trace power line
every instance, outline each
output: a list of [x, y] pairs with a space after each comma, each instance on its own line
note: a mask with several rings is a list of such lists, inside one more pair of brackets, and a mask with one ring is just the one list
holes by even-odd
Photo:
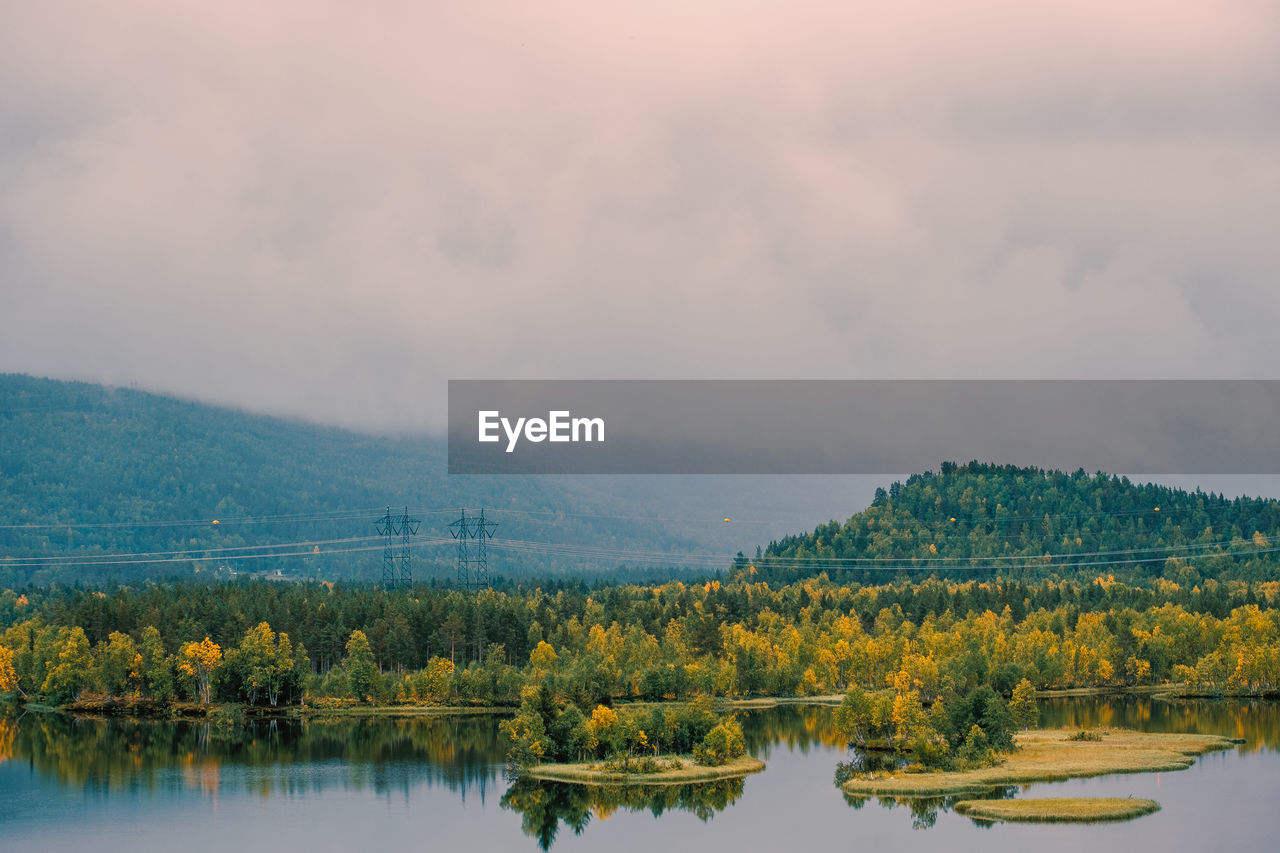
[[[487, 551], [480, 551], [480, 544], [516, 552], [564, 557], [712, 569], [729, 566], [734, 558], [721, 554], [696, 554], [604, 548], [572, 544], [494, 538], [490, 529], [496, 526], [491, 520], [465, 517], [467, 536], [461, 539], [462, 524], [456, 522], [450, 538], [426, 537], [400, 547], [421, 548], [458, 542], [461, 548], [474, 542], [460, 568], [479, 564], [486, 572], [459, 576], [459, 584], [469, 589], [487, 583]], [[0, 559], [2, 568], [47, 568], [61, 565], [79, 568], [166, 563], [233, 561], [304, 556], [324, 556], [386, 550], [384, 544], [361, 544], [386, 537], [354, 537], [349, 539], [296, 542], [254, 546], [116, 555], [80, 555], [71, 558], [43, 557]], [[1168, 556], [1080, 560], [1081, 555], [1058, 554], [1048, 559], [1033, 557], [1007, 558], [1018, 562], [998, 563], [988, 561], [968, 564], [940, 564], [936, 562], [906, 562], [904, 558], [882, 563], [858, 563], [859, 558], [769, 558], [759, 564], [765, 567], [831, 571], [928, 572], [943, 570], [972, 572], [985, 571], [1003, 572], [1025, 569], [1077, 569], [1164, 562]], [[1253, 546], [1206, 553], [1186, 554], [1178, 559], [1189, 561], [1213, 557], [1253, 556], [1278, 552], [1280, 547]], [[1116, 555], [1145, 553], [1140, 548], [1129, 551], [1105, 552]], [[320, 550], [321, 545], [352, 545]], [[391, 517], [398, 524], [403, 517]]]

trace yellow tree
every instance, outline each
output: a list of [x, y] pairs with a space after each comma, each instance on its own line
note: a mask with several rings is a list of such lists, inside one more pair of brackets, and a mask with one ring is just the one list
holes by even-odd
[[539, 678], [545, 676], [553, 670], [558, 658], [553, 646], [545, 641], [539, 641], [530, 654], [530, 661], [533, 678]]
[[1037, 723], [1039, 718], [1039, 711], [1034, 686], [1029, 679], [1024, 678], [1013, 688], [1009, 709], [1017, 726], [1024, 731]]
[[425, 668], [419, 672], [415, 678], [415, 689], [419, 699], [436, 704], [442, 704], [449, 696], [451, 688], [451, 682], [455, 668], [451, 661], [438, 657], [433, 657]]
[[179, 655], [178, 671], [192, 681], [199, 701], [207, 705], [211, 700], [211, 685], [212, 675], [222, 663], [222, 649], [207, 636], [201, 643], [188, 642], [182, 646]]
[[14, 656], [13, 652], [5, 646], [0, 646], [0, 693], [21, 692], [16, 671], [13, 664]]
[[619, 736], [619, 721], [616, 712], [606, 706], [600, 705], [595, 708], [586, 724], [588, 739], [587, 743], [588, 749], [595, 751], [601, 750], [605, 756], [617, 751]]

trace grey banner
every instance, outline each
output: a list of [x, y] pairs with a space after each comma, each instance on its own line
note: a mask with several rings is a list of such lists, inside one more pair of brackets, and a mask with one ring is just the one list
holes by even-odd
[[1056, 469], [1156, 474], [1280, 474], [1280, 380], [1125, 380], [1101, 381], [913, 380], [784, 381], [676, 380], [568, 380], [522, 381], [449, 381], [449, 473], [458, 474], [899, 474], [935, 469], [941, 461], [988, 461]]

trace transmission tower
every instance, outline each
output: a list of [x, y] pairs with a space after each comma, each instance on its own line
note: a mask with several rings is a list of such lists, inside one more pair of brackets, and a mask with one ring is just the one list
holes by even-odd
[[469, 567], [470, 563], [469, 550], [469, 524], [464, 507], [461, 511], [460, 519], [450, 525], [452, 537], [458, 541], [458, 552], [457, 581], [460, 587], [466, 589], [470, 587], [470, 580]]
[[385, 537], [384, 554], [382, 573], [382, 587], [389, 590], [395, 587], [396, 575], [394, 539], [400, 532], [398, 520], [391, 515], [390, 507], [388, 506], [385, 515], [376, 522], [379, 535]]
[[409, 516], [406, 506], [399, 522], [401, 537], [401, 547], [399, 579], [400, 586], [405, 589], [412, 588], [411, 553], [411, 547], [410, 536], [417, 533], [420, 520]]
[[[406, 506], [400, 516], [394, 516], [388, 506], [385, 515], [376, 521], [377, 528], [379, 535], [385, 538], [382, 574], [382, 587], [390, 591], [398, 586], [408, 589], [412, 584], [411, 559], [411, 536], [417, 533], [420, 519], [410, 517]], [[399, 554], [397, 556], [396, 537], [400, 538]]]
[[478, 589], [489, 585], [487, 570], [487, 540], [493, 538], [493, 529], [498, 525], [494, 522], [486, 521], [483, 507], [478, 518], [468, 518], [462, 508], [459, 520], [451, 524], [451, 534], [458, 542], [458, 558], [457, 579], [460, 586], [465, 589]]

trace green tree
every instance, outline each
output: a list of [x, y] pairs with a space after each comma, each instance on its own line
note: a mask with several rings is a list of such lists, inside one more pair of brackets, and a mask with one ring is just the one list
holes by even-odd
[[172, 661], [167, 657], [159, 631], [154, 626], [148, 625], [142, 631], [140, 649], [143, 687], [146, 695], [159, 702], [166, 703], [172, 700], [174, 691]]
[[142, 661], [132, 637], [117, 630], [111, 633], [106, 644], [99, 646], [98, 663], [99, 675], [104, 691], [110, 695], [118, 696], [135, 695], [140, 692], [142, 685]]
[[549, 755], [553, 756], [556, 750], [547, 733], [543, 706], [549, 699], [542, 687], [526, 686], [522, 692], [522, 700], [520, 709], [516, 716], [499, 724], [499, 731], [509, 739], [507, 756], [509, 761], [520, 767], [529, 767], [541, 762]]
[[343, 665], [348, 677], [351, 692], [360, 701], [371, 701], [376, 679], [378, 674], [372, 650], [367, 636], [359, 629], [353, 631], [346, 644], [346, 655]]
[[859, 687], [854, 686], [847, 691], [840, 707], [835, 711], [834, 722], [837, 732], [850, 744], [863, 748], [875, 736], [876, 728], [874, 722], [874, 703], [869, 695]]
[[276, 663], [276, 636], [267, 622], [261, 622], [246, 631], [235, 653], [235, 665], [241, 681], [241, 691], [249, 704], [257, 704], [260, 697], [265, 697], [270, 688]]
[[312, 676], [312, 662], [304, 644], [300, 641], [294, 648], [292, 675], [288, 685], [289, 702], [295, 699], [300, 703], [304, 703]]
[[735, 717], [729, 717], [710, 730], [702, 742], [694, 750], [694, 758], [696, 762], [705, 766], [721, 766], [745, 753], [745, 742], [741, 728]]
[[59, 628], [56, 657], [47, 664], [47, 674], [41, 689], [47, 700], [54, 704], [61, 704], [77, 697], [94, 678], [94, 664], [89, 642], [83, 629], [78, 626], [69, 628]]

